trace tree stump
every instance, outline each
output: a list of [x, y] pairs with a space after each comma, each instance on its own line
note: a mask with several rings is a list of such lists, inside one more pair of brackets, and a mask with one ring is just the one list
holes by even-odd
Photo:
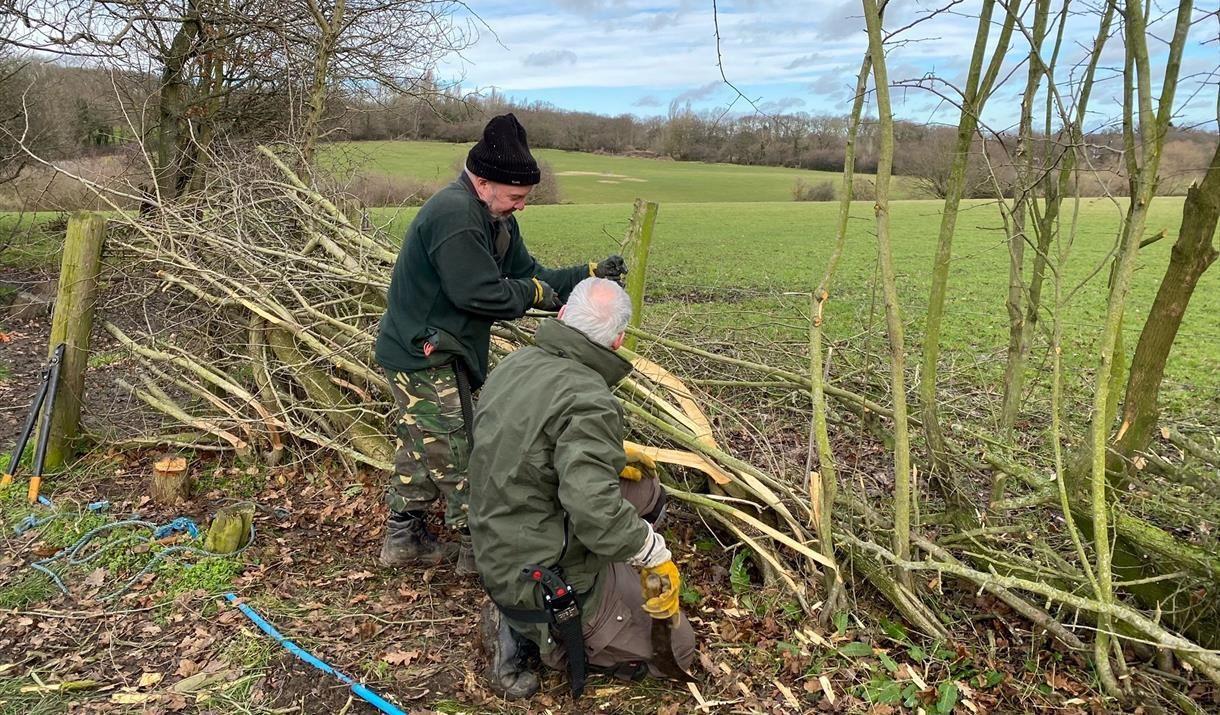
[[216, 554], [231, 554], [245, 546], [251, 538], [254, 512], [254, 505], [248, 502], [221, 508], [216, 514], [206, 534], [203, 547], [206, 551]]
[[191, 486], [190, 473], [186, 458], [175, 456], [167, 456], [154, 463], [151, 496], [156, 502], [164, 504], [172, 504], [190, 499]]

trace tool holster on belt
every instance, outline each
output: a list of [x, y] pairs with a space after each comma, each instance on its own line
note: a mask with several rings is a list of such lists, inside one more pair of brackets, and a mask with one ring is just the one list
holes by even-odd
[[468, 438], [472, 436], [474, 411], [470, 373], [460, 349], [460, 343], [447, 333], [432, 327], [422, 343], [423, 354], [432, 366], [451, 365], [455, 374], [462, 414]]
[[542, 611], [507, 607], [497, 604], [501, 611], [510, 618], [528, 623], [547, 623], [565, 646], [569, 669], [571, 691], [574, 697], [580, 697], [586, 681], [587, 671], [580, 607], [577, 592], [562, 577], [557, 571], [537, 564], [526, 564], [518, 575], [521, 580], [537, 583], [542, 586], [544, 606]]

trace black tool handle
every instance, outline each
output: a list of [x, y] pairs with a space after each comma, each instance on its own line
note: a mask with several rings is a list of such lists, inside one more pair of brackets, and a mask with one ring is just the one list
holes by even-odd
[[48, 442], [60, 372], [66, 345], [62, 343], [57, 346], [48, 367], [49, 373], [46, 385], [46, 395], [32, 472], [32, 476], [39, 478], [42, 474]]

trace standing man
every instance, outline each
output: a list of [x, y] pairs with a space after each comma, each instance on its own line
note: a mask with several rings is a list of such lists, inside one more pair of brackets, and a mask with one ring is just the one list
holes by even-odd
[[[590, 277], [576, 286], [556, 320], [543, 320], [536, 334], [536, 345], [513, 352], [500, 363], [484, 388], [475, 422], [475, 442], [470, 465], [471, 484], [470, 519], [478, 571], [491, 599], [482, 612], [481, 634], [491, 688], [507, 698], [526, 698], [538, 689], [538, 678], [528, 665], [534, 653], [549, 667], [568, 669], [574, 694], [582, 689], [586, 669], [632, 679], [647, 673], [657, 676], [689, 668], [695, 653], [695, 634], [679, 609], [680, 577], [662, 536], [653, 528], [664, 512], [664, 493], [653, 474], [644, 478], [638, 468], [624, 469], [629, 462], [652, 466], [644, 455], [624, 453], [623, 410], [611, 390], [633, 367], [616, 352], [631, 314], [631, 300], [617, 283]], [[641, 579], [656, 579], [659, 594], [645, 598]], [[665, 620], [663, 642], [653, 643], [654, 624]]]
[[577, 282], [592, 275], [618, 280], [628, 271], [621, 256], [612, 256], [601, 262], [554, 270], [542, 267], [525, 248], [514, 212], [524, 210], [530, 190], [540, 181], [540, 170], [528, 147], [525, 130], [511, 113], [491, 118], [481, 140], [470, 149], [462, 175], [425, 202], [408, 229], [392, 274], [387, 306], [375, 347], [375, 360], [385, 369], [397, 407], [395, 470], [386, 493], [390, 513], [380, 559], [385, 566], [450, 561], [459, 551], [453, 544], [441, 545], [425, 527], [426, 510], [440, 495], [446, 498], [445, 524], [463, 534], [459, 570], [474, 571], [466, 515], [469, 489], [466, 476], [469, 446], [468, 426], [473, 410], [471, 392], [484, 383], [488, 368], [491, 323], [519, 318], [532, 308], [556, 311]]

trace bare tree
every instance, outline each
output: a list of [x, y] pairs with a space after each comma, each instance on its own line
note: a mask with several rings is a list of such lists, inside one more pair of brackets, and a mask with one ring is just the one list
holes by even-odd
[[304, 133], [310, 153], [318, 139], [328, 97], [336, 90], [368, 96], [415, 90], [441, 54], [461, 46], [466, 38], [451, 21], [457, 4], [443, 0], [362, 0], [301, 4], [258, 0], [237, 4], [221, 0], [149, 0], [91, 2], [87, 0], [16, 0], [7, 13], [19, 21], [18, 30], [7, 38], [10, 46], [46, 52], [157, 79], [153, 112], [132, 111], [153, 166], [153, 192], [169, 199], [201, 183], [210, 144], [219, 136], [264, 138]]

